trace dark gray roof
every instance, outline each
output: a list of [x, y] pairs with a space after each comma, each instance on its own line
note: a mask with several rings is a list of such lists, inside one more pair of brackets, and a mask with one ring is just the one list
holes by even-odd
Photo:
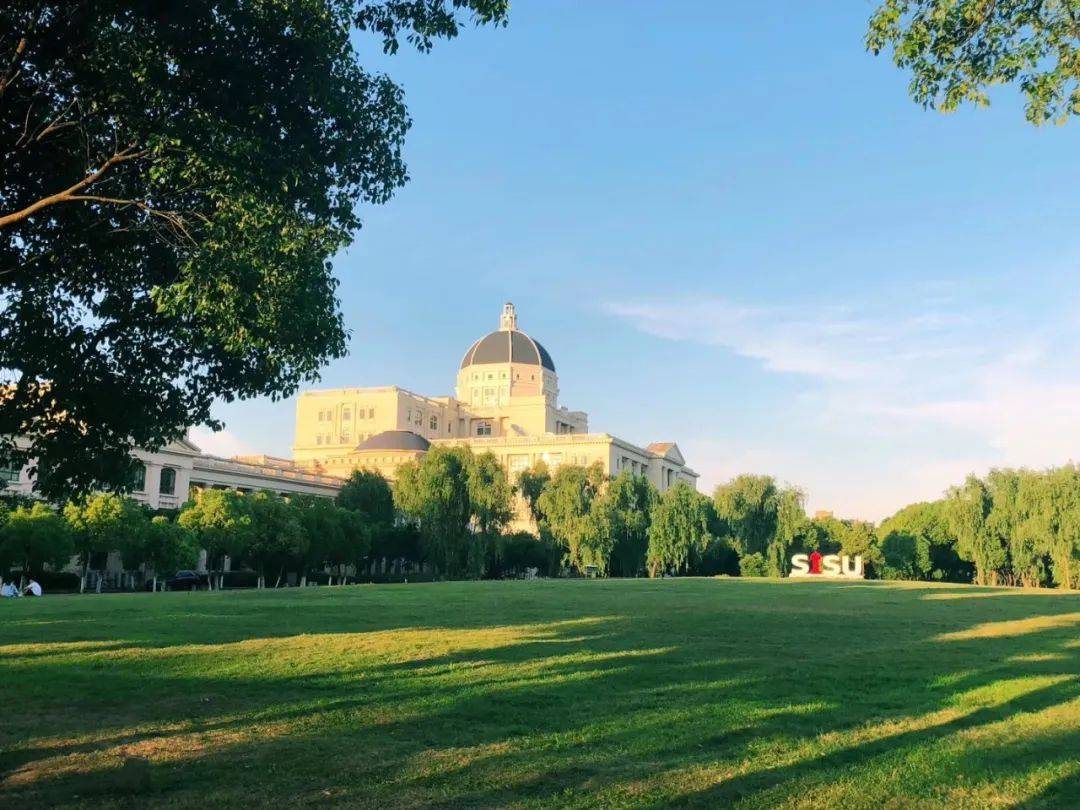
[[354, 451], [383, 450], [405, 450], [426, 452], [431, 444], [423, 437], [411, 431], [401, 430], [391, 430], [376, 434], [357, 445]]
[[500, 330], [491, 333], [475, 342], [466, 353], [461, 363], [461, 368], [471, 365], [501, 363], [509, 362], [542, 366], [555, 373], [554, 363], [550, 355], [542, 345], [524, 333], [516, 330]]

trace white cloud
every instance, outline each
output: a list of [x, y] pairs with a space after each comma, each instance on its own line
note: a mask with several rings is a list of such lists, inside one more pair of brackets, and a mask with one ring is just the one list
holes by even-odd
[[215, 432], [204, 426], [196, 426], [189, 431], [190, 438], [204, 453], [224, 457], [231, 457], [237, 455], [253, 455], [259, 452], [254, 447], [240, 439], [234, 434], [226, 430]]
[[873, 300], [757, 306], [716, 298], [609, 303], [605, 310], [651, 335], [717, 347], [759, 362], [764, 371], [789, 376], [796, 393], [785, 392], [783, 407], [796, 403], [802, 434], [739, 436], [714, 435], [686, 442], [707, 486], [738, 472], [770, 472], [808, 488], [810, 506], [866, 517], [881, 517], [912, 500], [938, 497], [945, 487], [996, 465], [1045, 466], [1061, 464], [1080, 456], [1080, 334], [1080, 325], [1067, 308], [1047, 303], [1037, 323], [1030, 320], [1030, 307], [986, 306], [952, 284], [941, 283]]

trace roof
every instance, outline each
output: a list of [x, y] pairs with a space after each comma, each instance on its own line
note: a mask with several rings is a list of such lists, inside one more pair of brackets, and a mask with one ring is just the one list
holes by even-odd
[[403, 430], [391, 430], [376, 434], [357, 445], [353, 452], [361, 452], [375, 450], [399, 450], [425, 452], [429, 449], [430, 445], [429, 441], [423, 437], [411, 431]]
[[648, 445], [646, 449], [648, 452], [660, 457], [668, 459], [681, 465], [685, 464], [685, 460], [677, 446], [674, 442], [655, 442]]
[[555, 373], [555, 367], [551, 356], [541, 344], [523, 332], [517, 330], [501, 329], [485, 336], [476, 341], [465, 354], [459, 368], [475, 365], [503, 363], [509, 362], [542, 366]]

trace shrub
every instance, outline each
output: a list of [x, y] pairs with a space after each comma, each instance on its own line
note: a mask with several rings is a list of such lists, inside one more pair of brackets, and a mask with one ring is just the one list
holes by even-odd
[[745, 555], [739, 560], [739, 567], [740, 575], [744, 577], [765, 577], [769, 575], [769, 567], [767, 562], [761, 553], [757, 552]]

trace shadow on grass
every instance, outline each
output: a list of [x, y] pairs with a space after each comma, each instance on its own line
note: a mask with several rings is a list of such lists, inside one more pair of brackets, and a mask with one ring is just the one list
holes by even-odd
[[[924, 601], [925, 592], [950, 593], [946, 588], [854, 589], [844, 584], [803, 587], [703, 580], [631, 583], [521, 583], [344, 589], [318, 594], [225, 595], [215, 600], [143, 604], [143, 615], [123, 605], [89, 626], [76, 611], [67, 630], [62, 620], [36, 643], [104, 642], [101, 649], [38, 648], [18, 626], [0, 628], [0, 676], [24, 711], [3, 729], [0, 792], [18, 800], [105, 802], [126, 792], [184, 804], [286, 798], [304, 802], [489, 805], [524, 800], [565, 804], [606, 796], [617, 803], [772, 804], [829, 787], [838, 778], [876, 785], [877, 771], [971, 734], [1076, 701], [1080, 649], [1066, 646], [1076, 628], [1044, 621], [1029, 633], [943, 639], [994, 622], [1016, 622], [1074, 613], [1080, 601], [1031, 595], [999, 600]], [[1071, 725], [930, 763], [895, 795], [934, 800], [944, 781], [966, 773], [1021, 779], [1034, 767], [1060, 766], [1062, 774], [1023, 798], [1034, 806], [1078, 799], [1078, 786], [1062, 758], [1078, 749], [1077, 718]], [[282, 652], [261, 670], [239, 665], [262, 642]], [[289, 650], [310, 644], [312, 656], [340, 646], [342, 657], [313, 660]], [[120, 765], [128, 754], [149, 758], [135, 777]], [[372, 634], [389, 635], [388, 646], [351, 648]], [[416, 654], [394, 661], [395, 639]]]

